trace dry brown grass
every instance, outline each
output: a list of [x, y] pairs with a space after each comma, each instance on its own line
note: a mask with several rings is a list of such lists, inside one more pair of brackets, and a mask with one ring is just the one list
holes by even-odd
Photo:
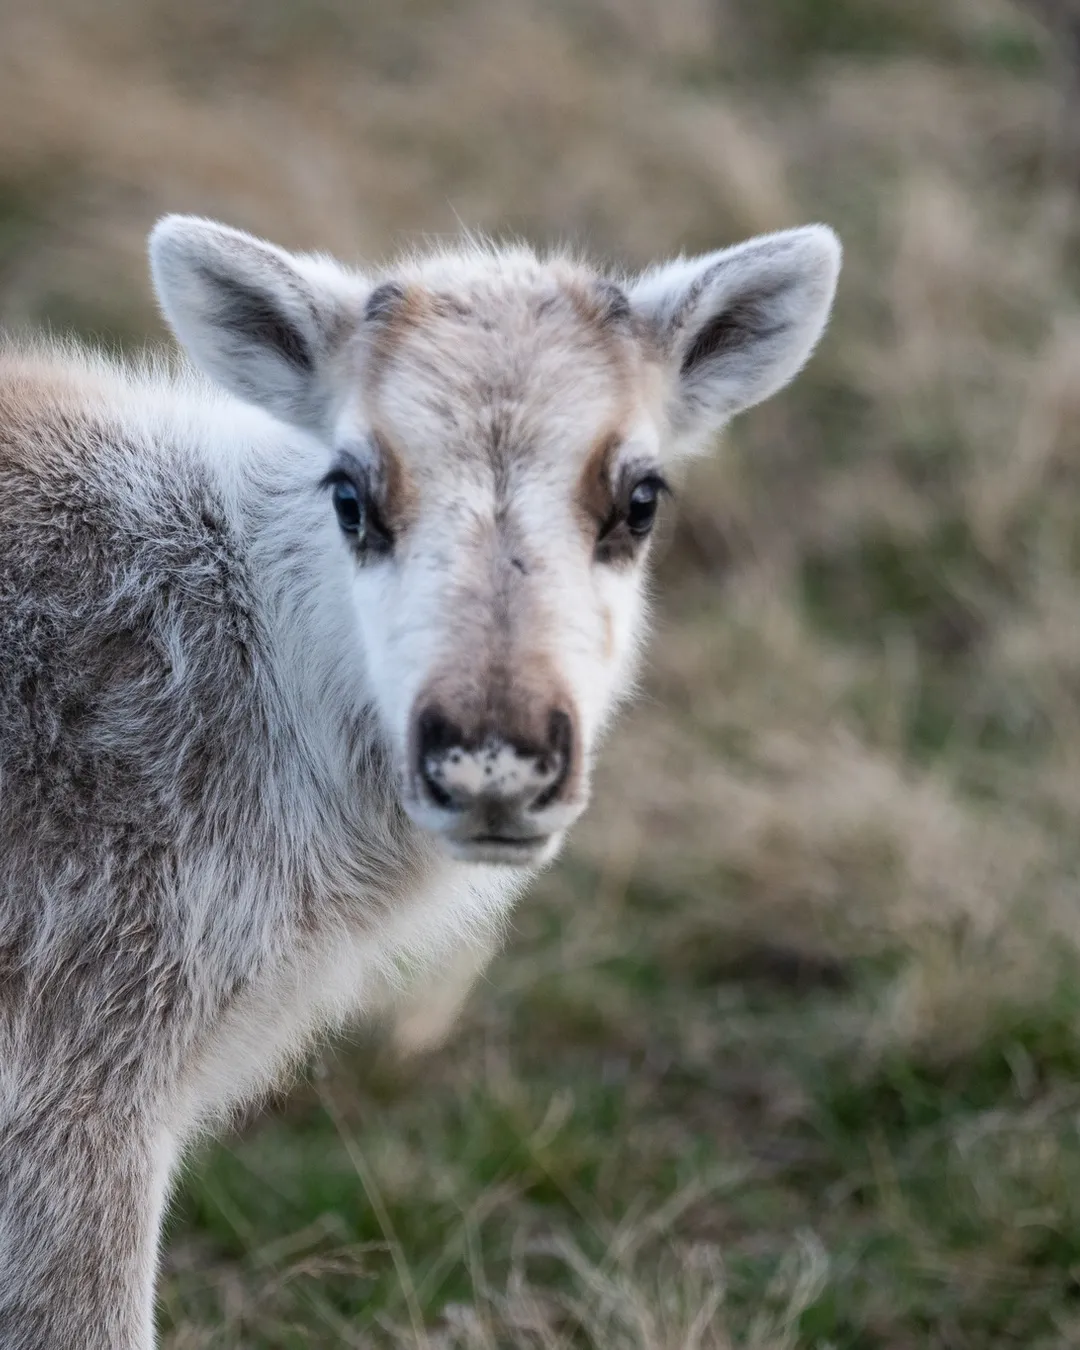
[[[394, 1194], [385, 1213], [408, 1217], [408, 1184], [445, 1188], [464, 1212], [466, 1246], [446, 1247], [471, 1292], [362, 1316], [312, 1292], [294, 1308], [266, 1289], [314, 1277], [327, 1234], [267, 1254], [252, 1217], [247, 1262], [225, 1259], [204, 1199], [188, 1214], [169, 1298], [173, 1350], [222, 1344], [219, 1323], [267, 1344], [329, 1343], [493, 1347], [960, 1346], [1077, 1344], [1069, 1256], [1033, 1259], [1021, 1234], [1042, 1223], [1073, 1254], [1080, 1230], [1065, 1191], [1076, 1170], [1063, 1123], [1074, 1108], [1080, 785], [1080, 548], [1080, 206], [1057, 156], [1060, 102], [1048, 40], [1004, 0], [778, 0], [755, 7], [701, 0], [499, 0], [190, 4], [0, 0], [0, 321], [16, 327], [46, 321], [131, 338], [156, 329], [142, 262], [146, 228], [162, 210], [203, 211], [297, 246], [372, 257], [467, 226], [578, 241], [629, 264], [819, 217], [839, 227], [848, 256], [834, 329], [800, 385], [732, 430], [724, 454], [692, 471], [661, 571], [659, 628], [644, 697], [611, 743], [595, 807], [569, 858], [525, 910], [518, 939], [471, 1007], [460, 1048], [425, 1071], [425, 1090], [399, 1087], [387, 1115], [362, 1094], [333, 1137], [374, 1141], [365, 1169]], [[590, 1221], [533, 1221], [521, 1175], [458, 1177], [447, 1102], [497, 1102], [535, 1145], [566, 1077], [580, 1117], [574, 1148], [589, 1152], [589, 1078], [609, 1071], [658, 1093], [651, 1158], [675, 1160], [707, 1137], [736, 1168], [710, 1202], [665, 1209], [674, 1191], [617, 1140], [627, 1194], [600, 1178]], [[943, 1187], [983, 1235], [965, 1246], [921, 1194]], [[861, 1286], [868, 1226], [907, 1253]], [[846, 1175], [814, 1151], [854, 1111]], [[494, 1277], [480, 1254], [492, 1224], [506, 1235]], [[670, 1087], [670, 1064], [703, 1075], [695, 1096]], [[358, 1227], [335, 1235], [361, 1267]], [[789, 1174], [768, 1151], [803, 1149]], [[303, 1136], [286, 1123], [278, 1165]], [[982, 1313], [1015, 1286], [1007, 1314]], [[390, 1146], [415, 1128], [427, 1144]], [[399, 1239], [407, 1263], [423, 1238]]]

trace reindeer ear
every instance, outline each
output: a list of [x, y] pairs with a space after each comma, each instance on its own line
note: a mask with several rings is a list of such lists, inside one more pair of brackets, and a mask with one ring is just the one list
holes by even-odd
[[314, 431], [322, 427], [329, 413], [328, 367], [332, 356], [358, 324], [370, 287], [363, 279], [324, 259], [294, 255], [237, 230], [197, 217], [173, 215], [159, 221], [149, 239], [152, 278], [165, 318], [195, 363], [234, 394], [265, 409], [284, 420]]
[[753, 239], [725, 250], [656, 267], [639, 278], [630, 291], [632, 305], [657, 340], [670, 374], [669, 414], [675, 435], [694, 449], [736, 413], [771, 396], [792, 379], [808, 359], [825, 328], [835, 292], [841, 257], [840, 241], [828, 226], [814, 225]]

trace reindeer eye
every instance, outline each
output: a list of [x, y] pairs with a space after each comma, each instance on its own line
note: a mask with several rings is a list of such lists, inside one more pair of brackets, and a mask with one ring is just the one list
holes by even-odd
[[358, 561], [367, 561], [388, 556], [393, 550], [393, 536], [382, 517], [363, 470], [345, 464], [331, 470], [321, 482], [320, 487], [330, 490], [331, 498], [340, 527], [352, 544]]
[[657, 475], [651, 475], [638, 483], [631, 492], [627, 514], [627, 527], [632, 534], [640, 537], [648, 534], [654, 523], [661, 493], [665, 490], [665, 484]]
[[332, 500], [342, 531], [362, 539], [365, 532], [366, 515], [364, 502], [355, 484], [347, 478], [339, 478], [332, 486]]

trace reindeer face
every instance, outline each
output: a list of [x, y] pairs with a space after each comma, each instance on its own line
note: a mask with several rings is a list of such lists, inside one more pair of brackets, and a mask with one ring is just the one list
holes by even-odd
[[158, 226], [152, 248], [158, 289], [173, 326], [200, 363], [236, 393], [322, 435], [331, 456], [322, 490], [350, 565], [351, 597], [366, 667], [357, 675], [378, 712], [397, 767], [402, 803], [412, 818], [461, 859], [529, 864], [550, 857], [587, 800], [592, 761], [600, 731], [630, 682], [643, 624], [643, 566], [671, 460], [694, 449], [735, 411], [772, 393], [801, 366], [824, 326], [836, 278], [839, 252], [832, 233], [815, 226], [652, 272], [625, 288], [561, 258], [543, 263], [527, 252], [471, 252], [409, 264], [376, 286], [319, 260], [296, 258], [209, 222], [172, 219]]
[[462, 857], [534, 861], [549, 851], [587, 801], [592, 753], [600, 729], [627, 684], [641, 627], [642, 565], [664, 481], [658, 436], [659, 385], [622, 294], [564, 268], [463, 278], [428, 276], [372, 297], [362, 343], [357, 390], [340, 415], [328, 493], [355, 563], [356, 608], [374, 696], [397, 754], [404, 805], [417, 822], [439, 834]]

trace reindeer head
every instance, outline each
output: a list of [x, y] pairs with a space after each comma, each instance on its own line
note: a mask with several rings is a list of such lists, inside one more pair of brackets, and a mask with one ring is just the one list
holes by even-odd
[[477, 247], [410, 261], [371, 279], [322, 258], [292, 255], [234, 230], [195, 218], [169, 217], [157, 225], [150, 242], [154, 277], [165, 315], [195, 361], [231, 392], [318, 436], [326, 448], [325, 511], [338, 519], [335, 545], [350, 557], [351, 597], [364, 655], [357, 686], [374, 706], [398, 771], [402, 804], [411, 817], [462, 859], [526, 864], [549, 858], [586, 802], [597, 737], [630, 681], [643, 626], [643, 579], [651, 529], [672, 463], [705, 447], [731, 415], [774, 394], [799, 371], [823, 331], [835, 288], [841, 249], [829, 228], [813, 226], [755, 239], [730, 249], [657, 267], [635, 280], [618, 281], [562, 256], [542, 260], [527, 250]]

